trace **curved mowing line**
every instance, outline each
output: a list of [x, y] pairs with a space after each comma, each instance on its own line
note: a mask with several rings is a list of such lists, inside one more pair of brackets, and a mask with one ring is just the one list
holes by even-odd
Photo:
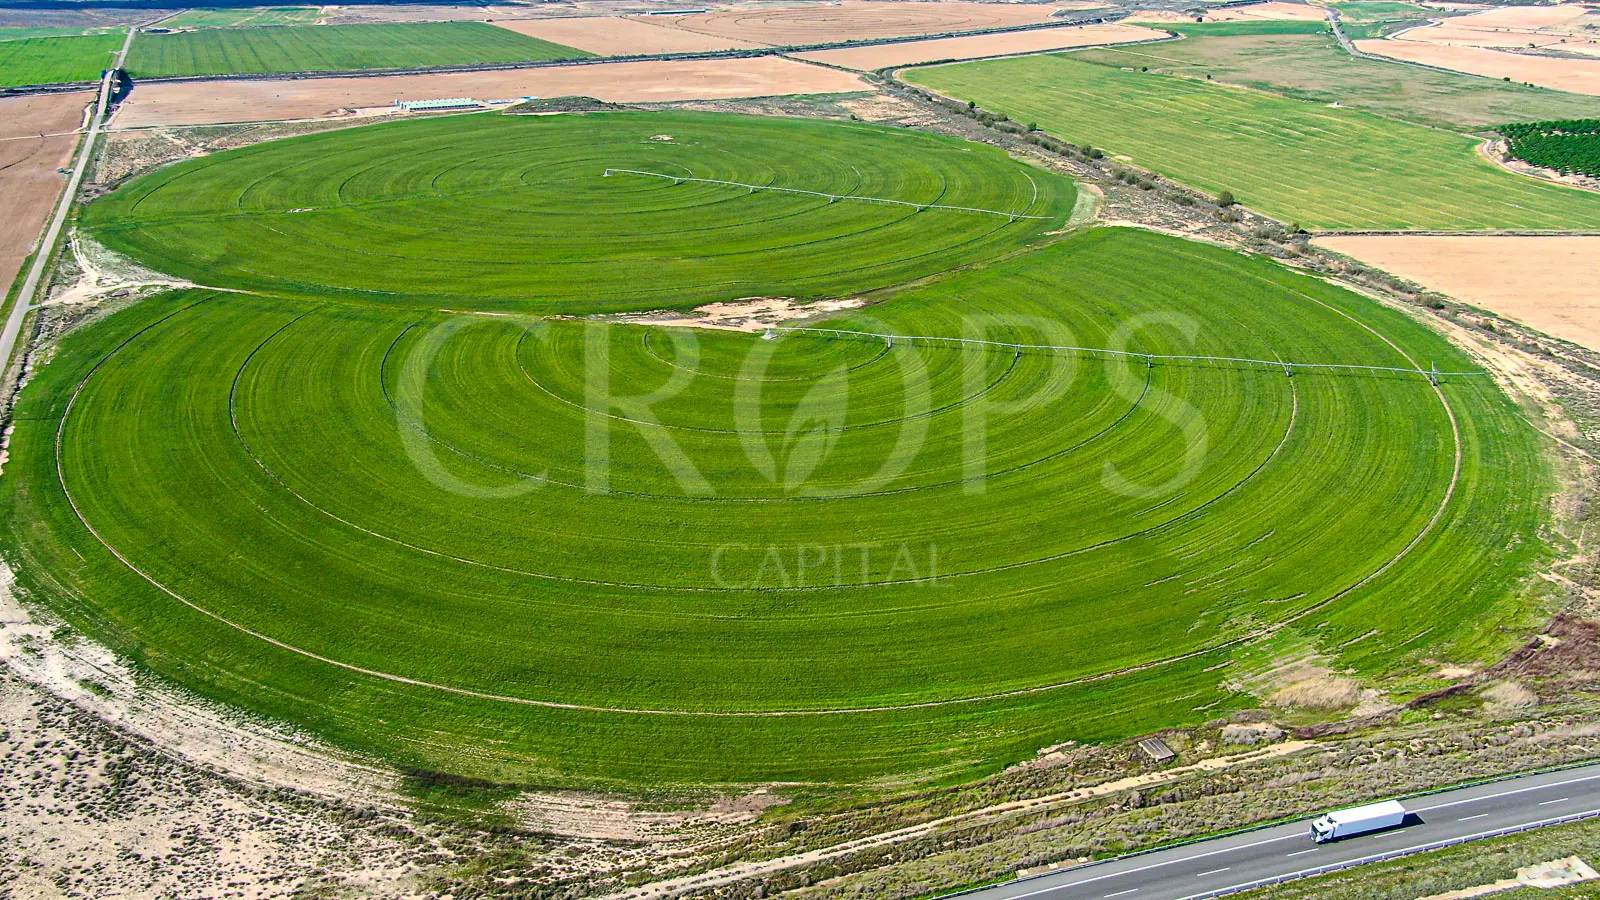
[[923, 203], [865, 196], [832, 194], [816, 191], [751, 184], [686, 176], [678, 176], [637, 170], [606, 168], [602, 177], [609, 177], [616, 173], [671, 179], [674, 183], [691, 182], [746, 188], [752, 193], [759, 190], [806, 195], [825, 198], [832, 202], [840, 200], [852, 200], [914, 207], [919, 211], [934, 209], [980, 213], [1004, 216], [1013, 222], [1018, 219], [1049, 220], [1054, 216], [1030, 215], [996, 210], [930, 203]]
[[[897, 495], [958, 486], [1000, 477], [1029, 469], [1074, 452], [1113, 431], [1137, 411], [1150, 391], [1152, 374], [1147, 369], [1139, 398], [1116, 419], [1079, 441], [1039, 458], [980, 476], [966, 477], [936, 483], [852, 494], [845, 497], [822, 495], [801, 495], [786, 497], [733, 497], [673, 495], [634, 490], [612, 489], [610, 494], [675, 502], [700, 503], [798, 503]], [[511, 475], [574, 490], [588, 490], [583, 485], [521, 470], [493, 461], [443, 440], [408, 422], [405, 426], [431, 443], [458, 456]], [[524, 376], [538, 388], [555, 399], [579, 409], [587, 409], [553, 394], [531, 378], [523, 369]], [[380, 371], [380, 387], [392, 412], [397, 408], [388, 390], [386, 379]], [[404, 334], [403, 330], [386, 351], [379, 368], [385, 371], [392, 351]], [[1011, 373], [1020, 357], [1014, 357], [1011, 365], [996, 383], [984, 389], [985, 394]], [[596, 413], [607, 417], [639, 424], [648, 424], [606, 413]], [[918, 417], [908, 417], [882, 424], [896, 424]], [[405, 330], [420, 324], [421, 319]], [[931, 415], [935, 410], [918, 416]], [[850, 426], [856, 428], [876, 426]]]
[[[141, 329], [97, 362], [76, 386], [58, 424], [55, 452], [58, 483], [78, 519], [95, 539], [129, 569], [163, 593], [215, 621], [289, 652], [352, 672], [388, 681], [477, 699], [569, 711], [704, 718], [773, 718], [891, 712], [974, 703], [1027, 695], [1107, 680], [1192, 659], [1269, 635], [1346, 596], [1385, 573], [1407, 556], [1441, 520], [1457, 488], [1462, 462], [1462, 446], [1458, 421], [1443, 391], [1436, 384], [1433, 389], [1451, 421], [1455, 450], [1452, 479], [1432, 518], [1404, 548], [1362, 579], [1281, 621], [1240, 636], [1180, 654], [1075, 679], [1019, 689], [906, 704], [802, 710], [726, 711], [607, 707], [500, 695], [400, 676], [339, 661], [287, 643], [234, 622], [183, 597], [152, 578], [111, 545], [88, 522], [67, 487], [63, 471], [62, 450], [65, 426], [82, 390], [104, 364], [146, 331], [196, 304], [191, 304]], [[1349, 314], [1312, 296], [1247, 272], [1259, 280], [1281, 287], [1339, 314], [1367, 330], [1415, 364], [1415, 360], [1389, 338]], [[261, 348], [311, 311], [287, 322], [254, 349], [234, 378], [234, 390], [246, 366]], [[1298, 392], [1291, 386], [1294, 404], [1289, 425], [1278, 447], [1246, 480], [1267, 464], [1287, 441], [1298, 413]], [[230, 416], [234, 416], [235, 391], [230, 391]], [[241, 446], [262, 466], [240, 436]], [[238, 436], [236, 417], [233, 428]]]

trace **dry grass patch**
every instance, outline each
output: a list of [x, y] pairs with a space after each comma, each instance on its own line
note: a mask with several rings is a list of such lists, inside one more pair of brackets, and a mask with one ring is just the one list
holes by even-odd
[[1363, 699], [1359, 685], [1353, 680], [1335, 676], [1323, 675], [1299, 680], [1273, 693], [1267, 700], [1267, 705], [1306, 710], [1329, 711], [1345, 709], [1356, 706]]

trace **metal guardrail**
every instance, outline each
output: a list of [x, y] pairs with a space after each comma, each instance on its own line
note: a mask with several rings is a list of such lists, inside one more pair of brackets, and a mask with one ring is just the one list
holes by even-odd
[[727, 181], [617, 168], [605, 168], [603, 177], [609, 177], [614, 173], [656, 177], [671, 180], [676, 184], [686, 182], [704, 183], [744, 188], [753, 193], [758, 190], [779, 192], [827, 198], [831, 202], [842, 200], [852, 200], [914, 207], [919, 210], [936, 209], [980, 213], [1005, 216], [1014, 221], [1018, 219], [1051, 220], [1053, 216], [1028, 215], [995, 210], [929, 203], [921, 203], [892, 199], [853, 195], [839, 195], [816, 191]]
[[1325, 370], [1386, 372], [1421, 375], [1435, 384], [1444, 377], [1481, 376], [1489, 374], [1484, 371], [1447, 372], [1431, 368], [1427, 370], [1419, 368], [1329, 363], [1314, 363], [1215, 356], [1155, 354], [1132, 351], [1062, 345], [1041, 345], [936, 336], [904, 335], [834, 329], [774, 326], [768, 332], [804, 333], [869, 339], [886, 342], [891, 348], [895, 341], [915, 342], [919, 341], [993, 347], [1017, 351], [1034, 350], [1087, 354], [1093, 358], [1102, 356], [1142, 360], [1152, 366], [1157, 362], [1188, 361], [1237, 364], [1282, 370], [1291, 377], [1296, 370]]
[[1297, 880], [1329, 874], [1365, 865], [1393, 860], [1420, 853], [1431, 852], [1479, 840], [1506, 836], [1540, 828], [1566, 824], [1600, 816], [1600, 809], [1516, 825], [1475, 834], [1442, 840], [1358, 858], [1243, 884], [1185, 896], [1180, 900], [1208, 900]]

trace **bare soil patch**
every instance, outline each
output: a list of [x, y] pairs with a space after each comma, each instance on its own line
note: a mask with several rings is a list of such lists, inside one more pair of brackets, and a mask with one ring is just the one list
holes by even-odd
[[1594, 350], [1600, 350], [1600, 236], [1375, 236], [1351, 235], [1318, 238], [1315, 243], [1457, 299]]
[[357, 109], [389, 106], [396, 99], [467, 97], [495, 99], [530, 95], [544, 97], [579, 95], [612, 102], [659, 102], [859, 91], [867, 86], [856, 75], [776, 57], [641, 62], [408, 76], [144, 84], [120, 107], [112, 125], [121, 129], [162, 125], [194, 125], [347, 116]]
[[761, 45], [746, 41], [683, 30], [646, 19], [615, 16], [586, 16], [561, 18], [493, 20], [491, 24], [529, 36], [608, 56], [677, 53], [753, 48]]
[[859, 299], [825, 300], [806, 303], [783, 297], [753, 297], [730, 302], [714, 303], [695, 308], [691, 313], [665, 312], [634, 314], [615, 317], [617, 321], [675, 327], [694, 327], [755, 333], [774, 325], [797, 324], [809, 318], [842, 310], [860, 308], [865, 302]]
[[0, 197], [4, 197], [4, 214], [0, 216], [0, 297], [9, 289], [23, 264], [38, 241], [50, 213], [58, 199], [67, 177], [56, 170], [70, 165], [83, 111], [94, 95], [83, 93], [26, 96], [0, 99]]
[[1055, 28], [1016, 32], [948, 38], [897, 44], [809, 52], [795, 55], [800, 58], [862, 71], [869, 71], [888, 66], [913, 64], [939, 60], [957, 60], [1039, 52], [1085, 46], [1126, 43], [1151, 39], [1155, 35], [1148, 29], [1118, 24]]
[[722, 10], [690, 16], [673, 17], [670, 25], [689, 31], [780, 46], [838, 42], [863, 39], [949, 33], [1049, 22], [1053, 7], [1040, 5], [952, 2], [879, 2], [875, 0], [845, 0], [839, 4]]
[[[1489, 47], [1425, 42], [1409, 38], [1417, 32], [1411, 30], [1400, 39], [1368, 40], [1355, 41], [1355, 45], [1361, 52], [1494, 78], [1507, 78], [1556, 90], [1595, 95], [1600, 95], [1600, 59], [1566, 58], [1509, 52]], [[1568, 44], [1552, 46], [1578, 51], [1580, 47], [1589, 47], [1574, 40]], [[1522, 35], [1521, 47], [1529, 43], [1528, 35]], [[1600, 52], [1600, 44], [1594, 44], [1594, 52]]]

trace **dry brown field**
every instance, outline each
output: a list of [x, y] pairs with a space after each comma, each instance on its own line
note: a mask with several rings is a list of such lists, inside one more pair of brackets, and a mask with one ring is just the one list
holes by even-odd
[[1600, 236], [1512, 236], [1350, 235], [1318, 238], [1315, 243], [1468, 303], [1593, 350], [1600, 350]]
[[1454, 46], [1398, 40], [1361, 40], [1354, 43], [1362, 52], [1494, 78], [1507, 78], [1556, 90], [1595, 95], [1600, 95], [1600, 60], [1566, 59], [1512, 53], [1476, 47]]
[[396, 100], [470, 97], [482, 100], [521, 97], [586, 96], [613, 102], [661, 102], [858, 91], [868, 87], [857, 75], [776, 57], [730, 59], [626, 62], [540, 68], [402, 76], [160, 83], [143, 85], [121, 105], [112, 122], [114, 129], [166, 125], [196, 125], [329, 117], [349, 114], [349, 110], [388, 106]]
[[67, 178], [56, 170], [70, 164], [85, 108], [95, 95], [89, 92], [25, 96], [0, 99], [0, 197], [4, 198], [4, 213], [0, 215], [0, 296], [7, 292], [39, 238]]
[[[1227, 8], [1204, 13], [1201, 18], [1207, 22], [1286, 20], [1321, 20], [1326, 16], [1322, 9], [1301, 4], [1274, 1], [1239, 7]], [[1135, 13], [1126, 20], [1132, 22], [1163, 23], [1194, 23], [1195, 16], [1182, 13], [1160, 10], [1148, 10]]]
[[1117, 44], [1151, 39], [1159, 35], [1144, 28], [1117, 24], [1057, 28], [984, 35], [979, 35], [856, 48], [845, 48], [796, 54], [797, 57], [863, 71], [869, 71], [888, 66], [913, 64], [937, 60], [959, 60], [1047, 51], [1092, 45]]
[[873, 0], [846, 0], [836, 5], [817, 5], [720, 10], [696, 15], [660, 17], [666, 25], [698, 33], [778, 46], [839, 42], [850, 40], [966, 31], [1049, 22], [1054, 6], [943, 2], [877, 2]]
[[755, 43], [689, 31], [657, 23], [650, 19], [613, 16], [587, 16], [558, 18], [493, 20], [491, 24], [533, 37], [607, 56], [693, 52], [762, 47]]

